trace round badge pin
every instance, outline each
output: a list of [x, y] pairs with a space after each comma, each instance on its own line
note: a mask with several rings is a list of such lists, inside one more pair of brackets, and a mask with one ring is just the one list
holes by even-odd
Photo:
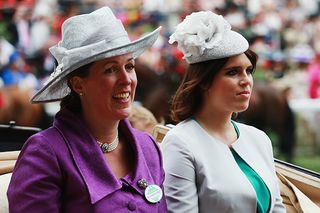
[[160, 201], [163, 195], [162, 189], [157, 185], [152, 184], [154, 185], [149, 185], [145, 190], [145, 198], [151, 203], [156, 203]]

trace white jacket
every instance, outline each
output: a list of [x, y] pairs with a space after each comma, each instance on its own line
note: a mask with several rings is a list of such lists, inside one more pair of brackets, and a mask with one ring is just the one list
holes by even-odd
[[[246, 176], [239, 167], [227, 145], [217, 140], [211, 136], [194, 120], [186, 120], [176, 126], [167, 133], [161, 145], [164, 161], [164, 166], [166, 174], [165, 183], [165, 191], [169, 212], [180, 213], [207, 213], [218, 212], [255, 213], [257, 208], [257, 202], [255, 190]], [[247, 164], [256, 171], [263, 180], [270, 191], [271, 197], [270, 212], [286, 212], [285, 208], [282, 202], [275, 172], [273, 154], [271, 141], [265, 133], [251, 126], [245, 125], [240, 123], [236, 123], [240, 133], [238, 140], [233, 143], [232, 147]]]

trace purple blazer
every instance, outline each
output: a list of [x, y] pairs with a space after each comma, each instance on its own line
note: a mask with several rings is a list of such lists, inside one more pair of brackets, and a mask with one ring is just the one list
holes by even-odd
[[119, 127], [122, 134], [127, 138], [134, 150], [136, 165], [134, 171], [119, 179], [115, 177], [105, 160], [102, 152], [94, 139], [89, 133], [80, 118], [65, 109], [57, 113], [52, 127], [34, 135], [29, 138], [22, 149], [14, 169], [7, 193], [9, 202], [9, 209], [11, 213], [21, 212], [25, 213], [32, 212], [48, 212], [52, 213], [59, 212], [75, 213], [86, 212], [114, 212], [118, 213], [125, 212], [167, 212], [164, 195], [158, 203], [154, 204], [147, 201], [144, 195], [144, 189], [138, 186], [138, 181], [144, 179], [150, 184], [156, 184], [163, 189], [164, 173], [160, 151], [156, 143], [149, 134], [133, 129], [127, 120], [120, 121]]

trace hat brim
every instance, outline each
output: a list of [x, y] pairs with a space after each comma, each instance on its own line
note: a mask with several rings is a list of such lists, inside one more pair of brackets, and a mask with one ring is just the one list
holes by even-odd
[[34, 103], [47, 102], [51, 102], [60, 100], [70, 93], [70, 89], [67, 84], [66, 76], [76, 69], [89, 63], [103, 59], [121, 55], [129, 53], [133, 53], [133, 58], [140, 56], [146, 49], [152, 46], [159, 36], [161, 27], [160, 27], [152, 32], [134, 41], [127, 44], [116, 47], [94, 55], [92, 55], [76, 64], [64, 70], [60, 74], [49, 79], [45, 85], [31, 98], [31, 102]]
[[238, 32], [234, 31], [231, 30], [224, 34], [223, 37], [219, 43], [214, 47], [210, 49], [206, 49], [202, 55], [198, 56], [194, 56], [186, 57], [186, 60], [188, 64], [192, 64], [201, 62], [211, 60], [229, 57], [237, 55], [243, 53], [249, 48], [249, 44], [247, 40], [240, 34]]

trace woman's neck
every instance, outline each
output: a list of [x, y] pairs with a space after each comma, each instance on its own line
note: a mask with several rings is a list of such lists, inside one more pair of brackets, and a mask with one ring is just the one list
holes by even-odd
[[89, 130], [89, 131], [95, 139], [102, 143], [110, 143], [114, 140], [117, 135], [119, 120], [117, 120], [107, 119], [101, 116], [95, 116], [90, 114], [82, 113], [82, 117], [84, 121], [85, 124]]
[[195, 115], [195, 117], [197, 121], [207, 132], [210, 135], [224, 143], [230, 146], [237, 138], [237, 134], [232, 123], [231, 122], [231, 118], [232, 114], [227, 113], [215, 112], [217, 111], [208, 113], [202, 112], [200, 112]]

